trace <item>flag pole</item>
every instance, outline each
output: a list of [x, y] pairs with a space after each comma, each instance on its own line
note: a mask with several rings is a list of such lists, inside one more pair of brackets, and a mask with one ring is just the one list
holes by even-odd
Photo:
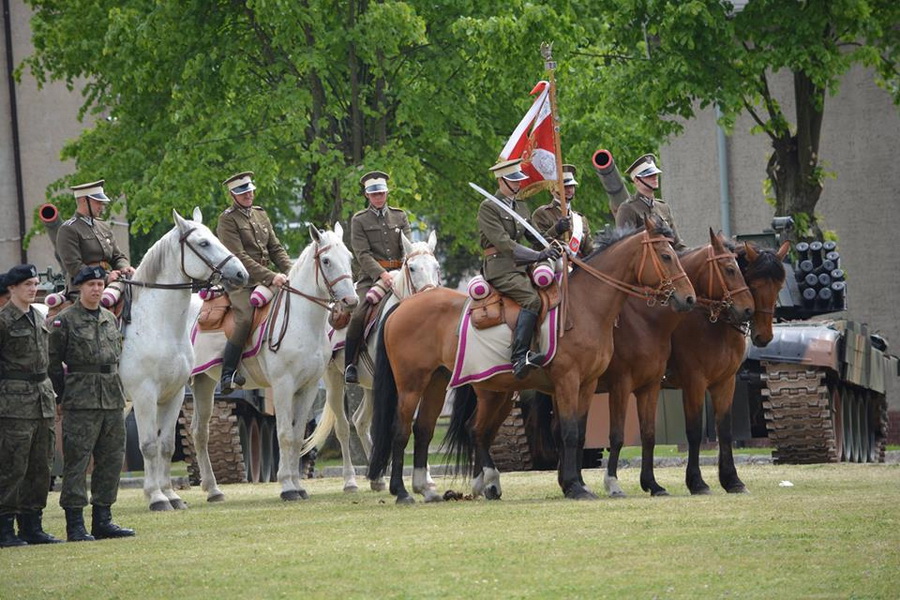
[[552, 43], [545, 42], [541, 44], [540, 51], [542, 56], [545, 60], [545, 68], [548, 74], [549, 88], [549, 97], [553, 127], [553, 136], [555, 153], [557, 180], [556, 182], [557, 192], [560, 204], [562, 217], [566, 217], [568, 213], [567, 200], [565, 196], [564, 181], [562, 170], [562, 155], [561, 150], [560, 127], [557, 104], [555, 75], [556, 63], [552, 57]]

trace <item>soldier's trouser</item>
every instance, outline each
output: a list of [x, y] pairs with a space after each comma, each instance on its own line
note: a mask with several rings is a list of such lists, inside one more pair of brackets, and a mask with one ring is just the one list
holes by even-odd
[[252, 292], [252, 288], [246, 288], [235, 292], [229, 292], [229, 297], [234, 317], [234, 330], [228, 341], [240, 348], [243, 348], [251, 332], [252, 321], [254, 309], [250, 303], [250, 297]]
[[523, 309], [539, 314], [541, 310], [541, 300], [531, 281], [525, 273], [511, 272], [492, 279], [487, 280], [494, 288], [515, 301], [520, 304]]
[[54, 418], [34, 419], [0, 418], [0, 515], [40, 512], [45, 508], [50, 486], [50, 472], [54, 455], [55, 439]]
[[59, 504], [64, 508], [84, 508], [89, 502], [86, 486], [86, 475], [91, 456], [95, 461], [91, 477], [91, 505], [110, 506], [116, 501], [118, 488], [125, 450], [125, 427], [123, 411], [119, 409], [94, 409], [89, 410], [68, 410], [64, 412], [62, 428], [64, 464], [62, 488]]
[[357, 359], [364, 332], [366, 314], [371, 307], [366, 301], [366, 295], [369, 288], [359, 288], [357, 291], [358, 303], [354, 309], [347, 330], [345, 341], [345, 365], [355, 364]]

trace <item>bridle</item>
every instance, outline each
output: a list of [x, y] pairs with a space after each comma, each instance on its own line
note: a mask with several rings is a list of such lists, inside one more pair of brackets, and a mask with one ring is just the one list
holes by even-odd
[[[698, 296], [697, 302], [709, 311], [709, 319], [710, 323], [716, 323], [723, 311], [729, 311], [734, 305], [733, 297], [742, 293], [750, 294], [749, 288], [746, 284], [738, 289], [732, 290], [728, 288], [722, 270], [722, 266], [718, 261], [722, 259], [736, 260], [736, 254], [728, 252], [716, 255], [711, 244], [707, 249], [706, 267], [709, 271], [707, 290], [707, 296]], [[722, 290], [721, 299], [714, 299], [713, 283], [717, 281]]]
[[420, 289], [415, 286], [412, 280], [412, 276], [410, 271], [409, 264], [410, 259], [417, 256], [426, 255], [435, 256], [431, 250], [420, 250], [410, 253], [404, 257], [402, 270], [403, 272], [404, 280], [408, 289], [411, 290], [411, 295], [414, 295], [420, 292], [435, 288], [440, 286], [440, 270], [438, 274], [438, 284], [427, 284]]
[[[675, 292], [675, 282], [687, 276], [683, 268], [679, 263], [679, 272], [672, 278], [667, 277], [659, 256], [652, 250], [652, 245], [659, 242], [671, 243], [669, 239], [663, 236], [651, 237], [645, 228], [641, 233], [642, 254], [637, 273], [637, 284], [632, 284], [621, 281], [597, 270], [575, 256], [569, 258], [583, 270], [597, 279], [633, 297], [645, 299], [648, 306], [652, 307], [658, 303], [663, 306], [667, 306], [670, 298]], [[648, 256], [659, 280], [659, 284], [654, 288], [642, 283], [644, 271]]]

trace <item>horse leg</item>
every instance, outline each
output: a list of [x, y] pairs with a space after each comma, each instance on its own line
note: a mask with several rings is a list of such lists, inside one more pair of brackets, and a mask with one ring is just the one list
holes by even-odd
[[330, 410], [334, 419], [334, 432], [340, 444], [342, 457], [342, 474], [344, 481], [343, 492], [348, 493], [358, 492], [358, 486], [355, 477], [355, 471], [352, 460], [350, 441], [350, 430], [344, 407], [344, 393], [345, 389], [342, 371], [338, 368], [336, 360], [329, 361], [324, 377], [326, 388], [326, 410]]
[[690, 380], [683, 385], [683, 404], [688, 445], [688, 460], [686, 470], [686, 484], [691, 494], [697, 494], [702, 495], [710, 493], [710, 489], [703, 479], [699, 464], [699, 453], [702, 436], [702, 417], [706, 386], [697, 381]]
[[718, 464], [719, 482], [728, 493], [747, 493], [747, 488], [738, 476], [734, 462], [733, 449], [732, 408], [735, 383], [735, 377], [729, 377], [724, 380], [710, 386], [710, 392], [715, 413], [717, 434], [719, 451]]
[[610, 497], [626, 497], [625, 493], [620, 487], [617, 476], [618, 462], [621, 450], [624, 444], [624, 431], [628, 398], [628, 394], [618, 386], [611, 386], [609, 394], [609, 436], [610, 452], [606, 471], [604, 475], [604, 487]]
[[159, 407], [159, 442], [161, 477], [159, 481], [162, 493], [166, 496], [172, 508], [178, 510], [188, 509], [188, 505], [175, 491], [172, 485], [171, 474], [171, 461], [175, 448], [175, 440], [177, 421], [183, 403], [184, 395], [183, 387], [179, 387], [178, 391]]
[[[373, 445], [371, 434], [371, 428], [373, 417], [374, 395], [372, 389], [363, 387], [363, 397], [361, 402], [352, 416], [352, 421], [368, 461], [371, 457]], [[370, 481], [370, 487], [372, 491], [380, 492], [386, 490], [386, 484], [383, 477], [379, 477], [378, 479]]]
[[418, 391], [398, 391], [397, 418], [394, 425], [392, 452], [392, 462], [389, 489], [390, 493], [396, 497], [396, 504], [411, 504], [415, 502], [414, 498], [408, 493], [403, 480], [404, 454], [411, 434], [413, 416], [421, 395]]
[[658, 397], [660, 387], [659, 383], [653, 383], [637, 391], [636, 395], [638, 416], [640, 425], [642, 448], [642, 460], [640, 480], [642, 490], [650, 492], [651, 496], [665, 496], [669, 495], [666, 489], [659, 485], [655, 478], [654, 469], [655, 429]]
[[443, 501], [443, 497], [437, 493], [435, 484], [432, 480], [429, 486], [428, 458], [429, 446], [433, 438], [435, 426], [443, 406], [443, 401], [445, 396], [446, 382], [443, 378], [433, 376], [426, 387], [419, 405], [413, 428], [414, 436], [414, 465], [412, 484], [413, 492], [423, 494], [425, 502], [436, 502]]
[[209, 437], [209, 422], [211, 418], [213, 407], [213, 398], [217, 379], [204, 373], [194, 376], [192, 386], [194, 409], [191, 422], [191, 428], [196, 458], [200, 473], [201, 489], [207, 493], [207, 502], [219, 502], [225, 500], [225, 494], [218, 488], [217, 483], [211, 464], [208, 447]]
[[150, 389], [149, 385], [143, 384], [131, 390], [131, 396], [136, 422], [138, 426], [140, 447], [144, 460], [144, 494], [148, 501], [150, 510], [155, 511], [173, 510], [167, 498], [162, 492], [160, 485], [160, 477], [161, 473], [158, 428], [158, 408], [154, 390]]
[[[305, 434], [309, 411], [318, 391], [315, 382], [301, 387], [292, 392], [288, 384], [283, 383], [272, 388], [276, 399], [276, 410], [280, 449], [280, 463], [278, 473], [278, 478], [282, 486], [281, 499], [285, 501], [295, 501], [308, 498], [308, 494], [301, 484], [300, 465], [300, 451]], [[279, 406], [284, 406], [284, 411], [279, 410]], [[281, 398], [280, 404], [277, 398]]]
[[580, 384], [573, 372], [557, 379], [554, 397], [554, 406], [558, 415], [562, 448], [558, 477], [560, 485], [566, 498], [580, 500], [593, 500], [598, 498], [583, 482], [579, 466], [581, 460], [579, 455], [583, 453], [583, 437], [582, 430], [593, 393], [596, 388], [596, 380], [591, 381], [590, 385]]

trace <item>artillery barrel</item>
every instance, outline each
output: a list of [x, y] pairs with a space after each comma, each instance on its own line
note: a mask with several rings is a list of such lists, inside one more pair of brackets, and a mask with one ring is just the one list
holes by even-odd
[[57, 251], [56, 244], [59, 227], [63, 224], [60, 218], [59, 211], [56, 206], [50, 203], [45, 203], [39, 207], [38, 212], [39, 218], [44, 224], [53, 249], [55, 258], [62, 269], [65, 271]]
[[601, 149], [596, 151], [592, 157], [592, 163], [609, 198], [610, 209], [614, 216], [618, 207], [629, 199], [628, 193], [621, 176], [616, 166], [611, 153], [607, 150]]

